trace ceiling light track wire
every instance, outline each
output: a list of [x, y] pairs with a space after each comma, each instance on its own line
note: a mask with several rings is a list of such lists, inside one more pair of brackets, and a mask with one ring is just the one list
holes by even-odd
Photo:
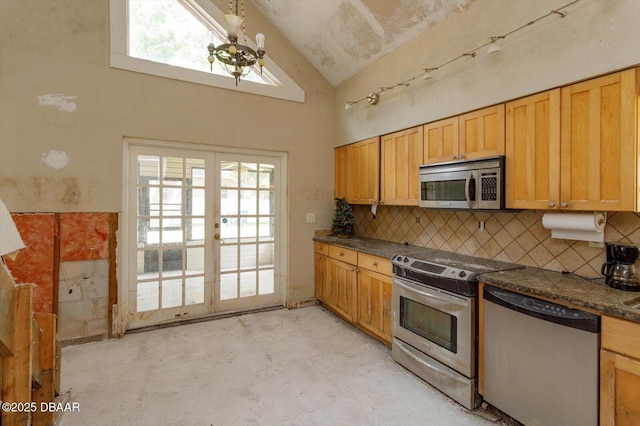
[[[377, 105], [380, 95], [399, 86], [409, 87], [411, 82], [416, 79], [421, 78], [425, 80], [431, 78], [433, 72], [439, 70], [452, 63], [466, 57], [474, 58], [477, 56], [477, 52], [494, 44], [499, 40], [501, 40], [523, 29], [533, 25], [546, 18], [553, 15], [559, 15], [561, 19], [566, 17], [568, 13], [564, 10], [577, 3], [582, 0], [572, 0], [572, 1], [557, 9], [552, 10], [546, 14], [541, 16], [502, 35], [495, 36], [491, 36], [489, 41], [469, 51], [463, 53], [435, 67], [423, 68], [419, 74], [401, 82], [390, 86], [380, 86], [378, 91], [369, 93], [368, 95], [355, 101], [346, 101], [344, 109], [350, 109], [360, 102], [367, 101], [371, 105]], [[375, 97], [375, 102], [370, 101]], [[499, 48], [492, 50], [495, 51], [500, 50]]]

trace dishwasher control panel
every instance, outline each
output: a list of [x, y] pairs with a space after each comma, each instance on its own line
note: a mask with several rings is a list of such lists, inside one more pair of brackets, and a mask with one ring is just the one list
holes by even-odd
[[538, 318], [559, 324], [594, 332], [600, 332], [600, 316], [539, 299], [506, 290], [485, 286], [484, 291], [484, 299], [490, 301], [507, 308]]

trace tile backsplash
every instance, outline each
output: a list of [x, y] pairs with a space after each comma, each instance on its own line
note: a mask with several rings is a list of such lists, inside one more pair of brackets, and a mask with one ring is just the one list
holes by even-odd
[[[551, 238], [551, 231], [542, 227], [542, 216], [547, 211], [491, 212], [442, 211], [402, 206], [378, 206], [375, 219], [369, 206], [353, 205], [356, 222], [355, 232], [357, 236], [409, 244], [500, 260], [557, 271], [569, 271], [585, 277], [599, 277], [601, 265], [605, 262], [605, 249], [589, 247], [588, 242], [557, 239]], [[605, 230], [605, 242], [640, 243], [640, 215], [632, 212], [608, 212]], [[479, 228], [484, 221], [484, 229]]]

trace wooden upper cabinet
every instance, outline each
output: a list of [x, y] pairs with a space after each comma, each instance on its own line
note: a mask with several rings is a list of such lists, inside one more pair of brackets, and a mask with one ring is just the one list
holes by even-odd
[[636, 211], [637, 188], [636, 184], [637, 174], [636, 105], [638, 96], [636, 70], [631, 69], [572, 85], [561, 89], [561, 208], [588, 210]]
[[419, 202], [419, 167], [423, 159], [423, 127], [414, 128], [394, 133], [382, 137], [381, 146], [381, 173], [380, 204], [397, 205], [412, 205], [417, 206]]
[[437, 163], [456, 160], [459, 154], [458, 117], [454, 117], [423, 125], [423, 132], [424, 143], [423, 150], [423, 164]]
[[505, 108], [504, 104], [501, 104], [475, 111], [459, 116], [459, 150], [458, 159], [472, 159], [505, 154]]
[[347, 146], [342, 146], [335, 149], [335, 187], [334, 194], [335, 198], [345, 198], [348, 202], [350, 199], [349, 189], [350, 173], [351, 145], [345, 145]]
[[506, 207], [516, 209], [544, 209], [557, 208], [559, 203], [560, 181], [560, 88], [506, 103]]
[[379, 199], [380, 148], [380, 137], [376, 137], [352, 144], [351, 143], [350, 175], [351, 179], [350, 184], [350, 192], [349, 203], [354, 204], [377, 204]]

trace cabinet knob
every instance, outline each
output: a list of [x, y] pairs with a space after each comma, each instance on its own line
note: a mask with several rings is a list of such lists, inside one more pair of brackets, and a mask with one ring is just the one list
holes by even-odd
[[566, 202], [562, 202], [561, 205], [562, 208], [564, 208], [568, 207], [568, 203]]
[[553, 202], [549, 202], [548, 205], [550, 208], [553, 208], [557, 205]]
[[459, 158], [460, 160], [465, 158], [465, 156], [466, 155], [462, 154], [458, 156], [458, 160]]
[[378, 263], [374, 261], [372, 264], [373, 266], [377, 266], [378, 264]]
[[457, 158], [454, 154], [452, 157], [452, 160], [456, 160]]

